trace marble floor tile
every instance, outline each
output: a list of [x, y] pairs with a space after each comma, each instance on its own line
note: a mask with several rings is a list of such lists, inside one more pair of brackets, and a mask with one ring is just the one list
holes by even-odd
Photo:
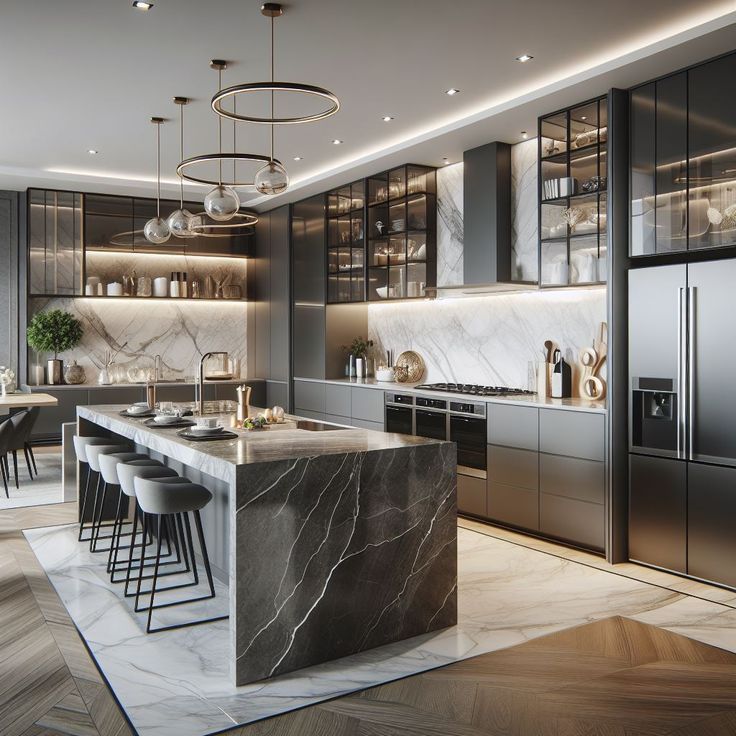
[[[25, 535], [131, 722], [141, 736], [199, 736], [295, 709], [483, 653], [508, 647], [546, 634], [614, 615], [626, 616], [736, 651], [736, 612], [721, 604], [692, 598], [678, 591], [607, 571], [588, 564], [460, 527], [458, 531], [459, 577], [459, 624], [454, 627], [243, 687], [232, 687], [229, 670], [230, 638], [227, 622], [146, 636], [142, 619], [107, 581], [102, 560], [77, 543], [73, 525], [25, 531]], [[226, 605], [227, 589], [221, 585], [216, 603], [206, 605], [200, 613], [207, 613]]]

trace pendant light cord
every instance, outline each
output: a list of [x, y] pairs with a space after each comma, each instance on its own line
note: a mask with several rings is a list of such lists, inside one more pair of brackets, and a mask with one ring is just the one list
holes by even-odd
[[[274, 17], [272, 14], [271, 19], [271, 82], [272, 88], [270, 93], [271, 101], [271, 119], [274, 120], [274, 94], [273, 85], [275, 77], [274, 68]], [[271, 163], [273, 163], [274, 157], [274, 125], [271, 123], [270, 138], [270, 155]]]
[[[222, 120], [222, 116], [218, 116], [218, 128], [219, 150], [220, 156], [218, 165], [219, 175], [218, 183], [221, 188], [222, 186]], [[222, 68], [221, 65], [218, 69], [218, 93], [222, 88]]]
[[[185, 104], [180, 104], [180, 161], [184, 161], [184, 108]], [[183, 210], [183, 176], [179, 175], [180, 181], [180, 210]]]
[[157, 138], [157, 218], [160, 219], [160, 122], [156, 122]]

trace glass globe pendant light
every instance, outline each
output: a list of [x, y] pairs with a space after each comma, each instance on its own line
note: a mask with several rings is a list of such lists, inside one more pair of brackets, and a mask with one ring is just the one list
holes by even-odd
[[[204, 210], [214, 221], [225, 222], [232, 219], [237, 213], [240, 207], [240, 200], [236, 191], [230, 187], [222, 185], [222, 158], [218, 163], [219, 170], [218, 185], [207, 194], [204, 200]], [[218, 89], [222, 89], [222, 71], [225, 66], [224, 62], [217, 62], [213, 61], [212, 66], [218, 70]], [[218, 116], [219, 153], [222, 157], [222, 118]]]
[[[179, 173], [180, 183], [180, 206], [167, 219], [167, 224], [171, 232], [175, 237], [182, 238], [191, 237], [193, 233], [191, 232], [192, 214], [183, 208], [183, 178]], [[174, 97], [174, 103], [180, 107], [180, 160], [183, 160], [184, 136], [184, 107], [190, 100], [185, 97]]]
[[160, 215], [160, 131], [160, 127], [165, 119], [158, 117], [152, 117], [151, 122], [156, 125], [157, 135], [157, 215], [145, 223], [144, 230], [144, 235], [147, 240], [154, 244], [163, 244], [169, 240], [171, 232], [167, 223]]
[[[289, 185], [289, 178], [285, 167], [274, 159], [274, 123], [270, 124], [270, 161], [256, 173], [254, 180], [255, 187], [259, 193], [270, 196], [279, 194], [285, 191]], [[273, 87], [274, 79], [274, 19], [277, 15], [276, 11], [269, 14], [271, 25], [271, 77], [270, 106], [271, 120], [275, 120], [274, 111], [274, 91]], [[281, 14], [280, 5], [277, 14]]]

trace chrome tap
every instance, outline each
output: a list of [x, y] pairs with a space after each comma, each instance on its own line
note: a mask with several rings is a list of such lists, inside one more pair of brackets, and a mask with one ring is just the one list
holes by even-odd
[[203, 397], [204, 369], [204, 363], [206, 359], [212, 356], [227, 356], [229, 353], [222, 351], [217, 351], [213, 352], [208, 352], [202, 355], [199, 364], [197, 382], [195, 385], [195, 401], [197, 414], [201, 417], [204, 413], [203, 406], [204, 406]]

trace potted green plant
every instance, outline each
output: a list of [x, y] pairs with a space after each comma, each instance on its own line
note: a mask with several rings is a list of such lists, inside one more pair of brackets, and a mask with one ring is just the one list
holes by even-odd
[[357, 378], [363, 378], [370, 374], [367, 369], [368, 354], [373, 345], [373, 341], [365, 339], [361, 336], [354, 338], [350, 346], [350, 354], [355, 358], [355, 373]]
[[83, 333], [82, 323], [71, 314], [59, 309], [55, 309], [45, 312], [38, 312], [32, 319], [27, 329], [27, 341], [29, 346], [40, 353], [53, 353], [54, 358], [47, 361], [47, 383], [52, 384], [60, 384], [62, 380], [62, 361], [58, 359], [58, 354], [72, 349], [80, 343]]

